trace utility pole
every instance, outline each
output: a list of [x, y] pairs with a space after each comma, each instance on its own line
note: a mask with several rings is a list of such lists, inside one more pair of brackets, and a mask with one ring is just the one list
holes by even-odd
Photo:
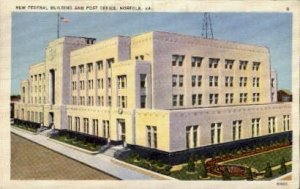
[[209, 13], [205, 12], [204, 14], [202, 26], [202, 37], [206, 38], [207, 39], [212, 39], [214, 38], [213, 34], [213, 30], [212, 25], [211, 18]]

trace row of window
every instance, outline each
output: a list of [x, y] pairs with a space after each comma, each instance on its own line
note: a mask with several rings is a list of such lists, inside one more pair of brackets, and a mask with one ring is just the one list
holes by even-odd
[[[183, 66], [183, 64], [185, 59], [185, 55], [172, 55], [172, 66]], [[191, 67], [201, 67], [201, 65], [204, 59], [204, 57], [196, 56], [192, 56], [191, 59]], [[218, 58], [209, 58], [208, 67], [211, 68], [218, 68], [219, 62], [220, 64], [220, 59]], [[224, 68], [227, 69], [232, 69], [235, 62], [235, 60], [231, 59], [225, 59], [224, 62], [225, 60]], [[246, 70], [248, 65], [249, 65], [249, 61], [241, 60], [239, 60], [239, 69], [242, 70]], [[253, 61], [252, 64], [252, 70], [257, 71], [259, 70], [261, 62]]]
[[[105, 106], [104, 96], [98, 96], [96, 97], [98, 98], [94, 99], [94, 96], [88, 96], [86, 102], [85, 96], [81, 96], [77, 97], [78, 96], [72, 96], [72, 104], [75, 105], [81, 105], [94, 106], [94, 103], [97, 106]], [[107, 106], [111, 106], [111, 96], [108, 96], [107, 101]], [[124, 105], [124, 108], [127, 107], [127, 96], [126, 98], [125, 105], [123, 104], [123, 100], [121, 104]], [[96, 100], [96, 102], [94, 101]]]
[[[188, 125], [190, 126], [186, 126], [186, 149], [198, 147], [200, 146], [200, 126], [198, 125]], [[223, 124], [220, 122], [216, 123], [211, 123], [210, 130], [210, 138], [211, 144], [217, 144], [222, 142], [222, 138], [223, 132], [222, 134]], [[243, 139], [243, 128], [245, 127], [242, 120], [234, 120], [232, 123], [232, 139], [233, 141]], [[261, 119], [259, 118], [255, 118], [251, 119], [251, 135], [252, 137], [256, 137], [261, 136]], [[276, 117], [269, 117], [268, 120], [268, 133], [270, 134], [278, 132], [278, 129]], [[283, 115], [283, 119], [282, 126], [283, 131], [287, 131], [290, 130], [290, 116], [288, 115]]]
[[[175, 87], [183, 87], [184, 83], [184, 75], [174, 75], [176, 74], [172, 75], [172, 86]], [[202, 75], [192, 75], [191, 78], [191, 86], [194, 87], [200, 87], [202, 84]], [[219, 82], [219, 76], [209, 76], [209, 83], [208, 83], [210, 87], [217, 87]], [[225, 76], [225, 86], [228, 87], [233, 87], [234, 77], [232, 76]], [[247, 77], [239, 77], [239, 86], [242, 87], [246, 87], [247, 85]], [[259, 87], [259, 83], [260, 79], [259, 77], [253, 77], [252, 80], [252, 86], [255, 87]]]
[[[32, 97], [31, 95], [30, 102], [30, 103], [35, 104], [46, 104], [46, 98], [44, 95], [43, 99], [41, 96], [37, 97]], [[23, 102], [25, 102], [25, 98], [23, 98]]]
[[[91, 119], [91, 131], [90, 128], [90, 123], [88, 118], [84, 118], [80, 119], [80, 117], [74, 117], [74, 119], [73, 120], [72, 116], [68, 116], [68, 129], [71, 130], [78, 132], [82, 132], [87, 134], [91, 134], [96, 136], [100, 136], [99, 129], [99, 120], [97, 119]], [[102, 133], [101, 137], [109, 138], [110, 136], [110, 129], [109, 120], [102, 120]], [[82, 125], [81, 127], [81, 123], [83, 123]]]
[[[183, 106], [184, 104], [184, 95], [180, 94], [182, 95], [173, 95], [172, 100], [173, 107], [174, 106]], [[201, 105], [202, 103], [202, 94], [192, 94], [192, 105]], [[219, 102], [219, 94], [214, 93], [210, 93], [212, 94], [209, 94], [209, 104], [218, 104]], [[234, 101], [234, 93], [225, 93], [225, 104], [232, 104]], [[239, 93], [239, 102], [242, 103], [246, 103], [248, 99], [248, 94], [246, 93]], [[260, 93], [252, 93], [252, 101], [255, 102], [259, 102], [260, 100]]]
[[31, 75], [31, 81], [42, 81], [43, 80], [44, 82], [45, 78], [45, 73], [41, 74]]
[[36, 86], [31, 86], [30, 91], [33, 92], [42, 92], [42, 89], [45, 93], [46, 89], [45, 85], [41, 86], [43, 85], [34, 85]]
[[[94, 64], [92, 63], [88, 63], [86, 64], [82, 64], [78, 66], [78, 71], [80, 74], [85, 73], [85, 68], [89, 74], [90, 73], [94, 70]], [[98, 60], [100, 61], [96, 61], [96, 69], [99, 70], [103, 70], [104, 66], [103, 65], [103, 60]], [[115, 61], [114, 58], [108, 58], [110, 59], [106, 59], [106, 63], [108, 68], [111, 68], [111, 63], [112, 65]], [[72, 66], [71, 68], [71, 72], [73, 75], [77, 74], [77, 68], [76, 66]]]
[[[27, 111], [27, 120], [30, 121], [38, 123], [43, 123], [44, 121], [44, 117], [43, 112]], [[23, 114], [25, 114], [24, 109], [22, 109], [20, 113], [19, 111], [20, 110], [16, 110], [16, 117], [20, 119], [25, 119], [25, 115]], [[19, 116], [19, 112], [20, 114]]]

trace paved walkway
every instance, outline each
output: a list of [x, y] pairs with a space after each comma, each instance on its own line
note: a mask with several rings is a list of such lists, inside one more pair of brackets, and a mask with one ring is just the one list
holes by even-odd
[[28, 133], [12, 128], [11, 127], [11, 132], [12, 132], [29, 140], [39, 144], [59, 153], [83, 163], [87, 165], [114, 176], [123, 180], [155, 180], [156, 178], [149, 175], [145, 174], [129, 169], [123, 167], [119, 165], [115, 164], [110, 160], [114, 158], [112, 158], [102, 154], [92, 155], [73, 149], [58, 143], [56, 143], [48, 139], [47, 137], [39, 135], [35, 135]]

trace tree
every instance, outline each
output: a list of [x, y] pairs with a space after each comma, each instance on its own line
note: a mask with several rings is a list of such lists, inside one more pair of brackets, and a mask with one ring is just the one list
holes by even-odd
[[195, 161], [194, 163], [195, 159], [194, 161], [194, 156], [192, 155], [189, 160], [187, 168], [188, 173], [189, 172], [195, 172]]
[[282, 157], [280, 165], [281, 165], [280, 168], [279, 172], [280, 174], [284, 174], [287, 173], [287, 168], [285, 164], [286, 161], [285, 161], [284, 157]]
[[251, 180], [252, 182], [253, 178], [253, 174], [251, 168], [252, 167], [248, 167], [246, 171], [246, 178], [247, 180]]
[[222, 174], [222, 179], [225, 180], [231, 180], [231, 177], [229, 171], [227, 167], [226, 166]]
[[264, 173], [265, 178], [271, 178], [273, 176], [271, 166], [269, 162], [268, 162], [266, 167], [265, 170], [265, 175]]
[[207, 178], [208, 174], [207, 176], [207, 169], [204, 161], [201, 161], [200, 166], [200, 170], [199, 170], [201, 178]]

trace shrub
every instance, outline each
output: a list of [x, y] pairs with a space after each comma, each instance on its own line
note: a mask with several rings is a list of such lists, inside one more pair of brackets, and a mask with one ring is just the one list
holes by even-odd
[[246, 171], [246, 178], [247, 180], [251, 180], [252, 182], [253, 178], [253, 174], [251, 168], [252, 167], [248, 167]]
[[286, 162], [284, 158], [282, 157], [280, 164], [280, 168], [279, 172], [280, 174], [284, 174], [287, 173], [287, 168], [285, 164], [285, 162]]
[[231, 180], [231, 177], [229, 171], [227, 167], [226, 166], [222, 174], [222, 179], [225, 180]]
[[271, 166], [269, 162], [268, 162], [266, 167], [265, 170], [265, 175], [264, 173], [265, 178], [271, 178], [273, 176]]
[[190, 172], [195, 172], [195, 166], [194, 157], [193, 154], [190, 158], [190, 159], [187, 166], [187, 171]]
[[201, 178], [207, 178], [208, 174], [207, 176], [207, 169], [205, 163], [206, 162], [201, 162], [199, 169], [200, 174]]

